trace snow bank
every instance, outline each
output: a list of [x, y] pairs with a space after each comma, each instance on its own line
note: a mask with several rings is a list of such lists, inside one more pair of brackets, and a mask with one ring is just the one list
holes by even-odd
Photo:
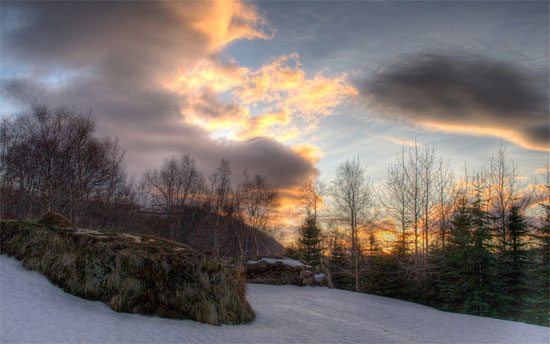
[[257, 314], [256, 320], [249, 325], [229, 326], [211, 326], [187, 320], [175, 320], [125, 313], [116, 313], [100, 302], [88, 301], [63, 292], [39, 273], [25, 270], [20, 262], [2, 255], [0, 259], [0, 343], [224, 343], [286, 343], [291, 342], [312, 343], [550, 343], [549, 329], [545, 327], [480, 317], [442, 312], [425, 306], [393, 299], [326, 288], [301, 288], [294, 286], [249, 285], [247, 295]]

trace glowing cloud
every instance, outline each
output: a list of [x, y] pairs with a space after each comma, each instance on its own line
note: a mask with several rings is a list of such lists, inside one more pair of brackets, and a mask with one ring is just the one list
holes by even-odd
[[239, 39], [267, 39], [273, 37], [273, 31], [269, 26], [265, 18], [261, 16], [253, 5], [236, 0], [217, 0], [213, 1], [201, 2], [193, 3], [185, 2], [183, 6], [178, 2], [166, 2], [165, 5], [168, 6], [185, 21], [190, 23], [193, 29], [205, 35], [208, 39], [210, 49], [215, 50], [219, 49]]
[[[186, 120], [212, 132], [224, 131], [223, 136], [237, 140], [247, 140], [259, 136], [270, 137], [283, 141], [298, 137], [299, 131], [296, 126], [300, 124], [309, 129], [314, 128], [321, 118], [331, 115], [335, 107], [350, 97], [354, 96], [358, 93], [348, 82], [346, 73], [333, 76], [326, 76], [319, 72], [309, 79], [303, 70], [297, 54], [280, 56], [255, 71], [232, 63], [223, 63], [211, 58], [202, 60], [191, 68], [184, 70], [175, 77], [163, 83], [165, 87], [188, 98], [187, 104], [181, 110]], [[221, 102], [222, 98], [231, 98], [229, 102]]]
[[347, 98], [357, 95], [357, 90], [347, 82], [347, 74], [343, 73], [332, 77], [326, 76], [319, 72], [312, 78], [308, 79], [305, 72], [301, 68], [298, 53], [279, 57], [269, 64], [261, 67], [256, 71], [248, 74], [243, 84], [236, 92], [242, 103], [254, 105], [262, 104], [286, 110], [314, 125], [319, 118], [330, 115], [335, 107], [341, 103]]
[[294, 152], [308, 161], [309, 161], [313, 164], [317, 163], [321, 158], [322, 158], [323, 154], [318, 148], [308, 143], [304, 144], [298, 145], [291, 147]]

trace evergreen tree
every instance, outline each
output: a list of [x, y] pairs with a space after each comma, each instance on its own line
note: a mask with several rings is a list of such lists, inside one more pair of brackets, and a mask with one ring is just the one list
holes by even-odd
[[505, 311], [505, 317], [511, 320], [522, 320], [524, 317], [524, 311], [529, 309], [529, 292], [527, 276], [527, 270], [529, 269], [528, 252], [526, 248], [526, 239], [529, 233], [527, 224], [525, 218], [521, 213], [520, 209], [517, 205], [513, 205], [510, 211], [507, 230], [508, 238], [507, 243], [508, 247], [502, 258], [502, 267], [501, 276], [503, 280], [503, 288], [507, 303], [507, 308]]
[[321, 231], [313, 217], [308, 217], [299, 229], [298, 246], [299, 255], [309, 264], [313, 266], [317, 266], [320, 264], [322, 255], [321, 252]]
[[463, 312], [483, 316], [498, 316], [498, 310], [502, 304], [503, 300], [499, 291], [499, 284], [495, 258], [492, 252], [494, 248], [492, 244], [492, 237], [488, 223], [490, 218], [487, 212], [483, 210], [481, 195], [479, 188], [476, 199], [469, 210], [472, 229], [472, 246], [468, 248], [468, 258], [467, 262], [472, 277], [467, 281], [465, 286], [469, 290], [464, 301]]
[[303, 258], [300, 251], [298, 247], [295, 243], [292, 243], [286, 247], [285, 248], [285, 252], [284, 256], [293, 259], [298, 260], [302, 260]]
[[329, 263], [330, 271], [332, 279], [333, 284], [335, 288], [353, 290], [353, 281], [352, 276], [349, 272], [351, 267], [350, 266], [350, 261], [348, 253], [346, 249], [342, 240], [336, 237], [333, 242], [330, 249], [331, 253]]
[[476, 197], [471, 204], [465, 199], [460, 200], [458, 208], [451, 223], [449, 242], [445, 255], [446, 269], [441, 287], [443, 294], [442, 299], [448, 310], [484, 316], [490, 316], [497, 317], [499, 314], [498, 310], [503, 301], [499, 289], [499, 282], [492, 244], [493, 239], [488, 225], [490, 217], [483, 208], [482, 194], [479, 183]]
[[536, 250], [535, 260], [537, 264], [533, 272], [533, 285], [533, 289], [536, 291], [535, 296], [533, 313], [532, 318], [534, 322], [541, 325], [550, 326], [550, 204], [540, 204], [543, 209], [543, 214], [540, 219], [542, 221], [536, 231], [536, 236], [539, 246]]
[[444, 252], [444, 266], [445, 270], [442, 274], [440, 279], [441, 299], [444, 301], [443, 308], [450, 311], [458, 311], [462, 310], [467, 287], [470, 283], [471, 265], [466, 263], [470, 257], [470, 248], [473, 240], [471, 230], [472, 223], [466, 199], [462, 199], [457, 202], [458, 207], [455, 211], [449, 230], [448, 242], [446, 252]]

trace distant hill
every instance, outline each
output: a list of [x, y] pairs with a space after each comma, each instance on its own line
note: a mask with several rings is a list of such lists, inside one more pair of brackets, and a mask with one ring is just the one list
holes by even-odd
[[[216, 214], [199, 207], [186, 207], [175, 217], [170, 218], [161, 212], [126, 209], [121, 205], [120, 215], [107, 217], [103, 214], [112, 214], [112, 212], [103, 212], [100, 204], [89, 208], [97, 210], [84, 215], [81, 220], [83, 226], [94, 228], [103, 227], [115, 229], [120, 231], [155, 235], [183, 243], [196, 250], [225, 257], [269, 255], [282, 255], [285, 251], [284, 246], [271, 236], [252, 227], [235, 217]], [[179, 229], [173, 231], [174, 225]]]

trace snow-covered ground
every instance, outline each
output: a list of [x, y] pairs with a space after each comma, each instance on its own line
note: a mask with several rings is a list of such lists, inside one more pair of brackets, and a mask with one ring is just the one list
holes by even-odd
[[274, 264], [279, 262], [285, 265], [286, 265], [294, 267], [301, 266], [306, 266], [306, 265], [297, 260], [286, 258], [282, 259], [274, 258], [262, 258], [258, 260], [248, 260], [247, 263], [250, 264], [256, 264], [262, 261], [264, 261], [270, 264]]
[[248, 285], [248, 297], [258, 316], [252, 324], [235, 326], [211, 326], [187, 320], [183, 321], [115, 312], [102, 303], [88, 301], [66, 293], [54, 286], [42, 274], [25, 270], [19, 262], [2, 254], [0, 261], [0, 343], [7, 343], [182, 343], [285, 343], [289, 342], [340, 343], [550, 343], [550, 333], [549, 328], [486, 318], [441, 312], [431, 308], [407, 302], [370, 295], [316, 287]]

